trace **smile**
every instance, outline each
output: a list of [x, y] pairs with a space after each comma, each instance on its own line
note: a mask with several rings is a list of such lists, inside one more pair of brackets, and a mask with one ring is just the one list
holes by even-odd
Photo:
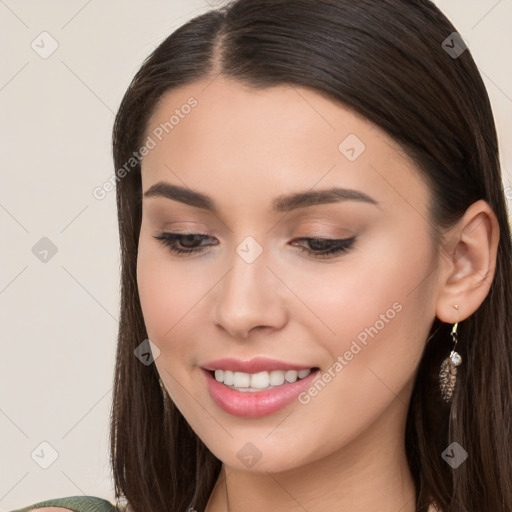
[[[302, 377], [299, 376], [299, 371], [293, 370], [281, 371], [283, 370], [264, 371], [252, 374], [222, 370], [208, 370], [203, 368], [202, 371], [209, 394], [214, 403], [224, 411], [231, 415], [240, 417], [253, 418], [269, 415], [283, 409], [297, 399], [299, 394], [309, 388], [320, 374], [319, 368], [315, 368], [300, 370]], [[228, 385], [225, 380], [234, 382]]]
[[217, 382], [223, 383], [233, 389], [244, 392], [244, 391], [255, 392], [264, 389], [272, 389], [276, 387], [282, 386], [285, 382], [289, 383], [293, 383], [308, 376], [312, 369], [300, 370], [301, 371], [292, 370], [285, 370], [263, 371], [256, 373], [235, 372], [227, 370], [218, 369], [214, 371], [214, 376]]

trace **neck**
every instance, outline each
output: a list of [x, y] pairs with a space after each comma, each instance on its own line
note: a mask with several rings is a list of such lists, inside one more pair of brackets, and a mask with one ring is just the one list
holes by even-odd
[[320, 459], [303, 466], [275, 473], [250, 471], [223, 466], [205, 512], [253, 512], [263, 510], [286, 510], [292, 512], [302, 512], [306, 510], [349, 510], [353, 512], [364, 512], [376, 510], [380, 512], [414, 512], [416, 495], [414, 483], [407, 462], [404, 443], [404, 431], [406, 408], [400, 400], [396, 400], [363, 434], [338, 450]]

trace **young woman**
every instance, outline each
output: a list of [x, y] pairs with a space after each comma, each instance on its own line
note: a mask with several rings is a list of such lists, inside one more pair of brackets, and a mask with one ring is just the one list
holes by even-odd
[[[487, 93], [475, 63], [454, 27], [429, 0], [236, 0], [224, 8], [197, 17], [174, 32], [146, 60], [126, 92], [115, 121], [113, 140], [122, 258], [122, 298], [111, 435], [117, 508], [140, 512], [222, 512], [330, 510], [401, 512], [509, 512], [512, 508], [512, 347], [512, 250], [495, 128]], [[81, 503], [60, 499], [31, 506], [75, 510], [114, 510], [106, 501], [83, 496]]]

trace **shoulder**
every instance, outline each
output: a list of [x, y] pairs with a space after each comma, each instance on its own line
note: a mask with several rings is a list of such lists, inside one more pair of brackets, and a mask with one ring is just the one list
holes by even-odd
[[56, 512], [70, 511], [73, 512], [72, 509], [61, 507], [48, 507], [44, 506], [46, 507], [42, 507], [32, 508], [31, 511], [33, 511]]
[[118, 512], [118, 510], [113, 504], [106, 500], [98, 497], [90, 496], [72, 496], [42, 501], [20, 509], [14, 510], [11, 512], [30, 512], [34, 511], [49, 512], [63, 512], [67, 511], [76, 512]]

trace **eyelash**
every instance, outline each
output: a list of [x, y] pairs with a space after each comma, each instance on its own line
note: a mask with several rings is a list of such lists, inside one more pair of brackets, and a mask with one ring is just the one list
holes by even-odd
[[[295, 241], [311, 241], [330, 244], [335, 246], [321, 252], [310, 250], [302, 246], [296, 246], [301, 252], [305, 252], [310, 256], [317, 258], [323, 258], [329, 256], [341, 255], [349, 251], [355, 241], [355, 237], [344, 239], [307, 238], [303, 236]], [[197, 233], [183, 234], [165, 232], [153, 237], [158, 240], [170, 250], [176, 254], [185, 255], [196, 254], [204, 252], [204, 249], [183, 249], [176, 246], [176, 242], [186, 237], [193, 238], [201, 240], [211, 238], [206, 235]]]

